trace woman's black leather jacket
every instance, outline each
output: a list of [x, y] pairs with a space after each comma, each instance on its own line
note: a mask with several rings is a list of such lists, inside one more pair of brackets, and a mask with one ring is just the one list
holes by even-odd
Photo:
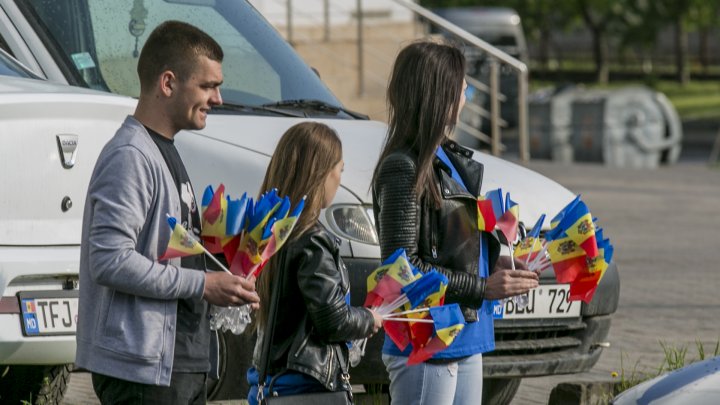
[[[277, 253], [279, 259], [273, 261], [273, 275], [283, 266], [285, 276], [280, 285], [280, 300], [270, 352], [268, 374], [276, 374], [286, 369], [297, 371], [314, 377], [330, 391], [350, 390], [349, 383], [343, 377], [343, 370], [348, 370], [348, 354], [347, 341], [364, 338], [372, 333], [374, 321], [372, 314], [366, 308], [350, 307], [346, 302], [346, 295], [350, 288], [347, 271], [339, 253], [339, 240], [329, 234], [319, 222], [297, 239], [289, 242]], [[254, 354], [254, 365], [258, 366], [264, 336], [263, 329], [259, 328]]]
[[[467, 190], [451, 178], [451, 170], [437, 157], [434, 161], [435, 184], [442, 198], [441, 206], [439, 210], [426, 198], [418, 202], [415, 186], [417, 158], [410, 150], [401, 150], [391, 153], [381, 162], [373, 188], [373, 204], [376, 226], [379, 236], [382, 259], [386, 258], [399, 248], [404, 248], [412, 264], [424, 273], [434, 268], [446, 275], [449, 280], [445, 303], [459, 303], [467, 322], [477, 321], [477, 310], [481, 305], [484, 297], [485, 279], [478, 276], [478, 263], [481, 233], [477, 227], [477, 197], [480, 193], [483, 171], [483, 165], [471, 159], [473, 152], [452, 141], [446, 141], [442, 147], [463, 180]], [[491, 236], [488, 240], [489, 252], [489, 269], [493, 269], [500, 251], [500, 244]]]

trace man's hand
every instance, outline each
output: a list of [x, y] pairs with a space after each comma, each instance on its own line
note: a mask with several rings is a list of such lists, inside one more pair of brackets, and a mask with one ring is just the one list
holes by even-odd
[[485, 296], [486, 299], [501, 299], [526, 293], [531, 289], [535, 288], [539, 285], [538, 276], [535, 272], [524, 270], [519, 270], [503, 269], [494, 271], [486, 281]]
[[211, 304], [219, 306], [237, 306], [245, 304], [250, 304], [253, 309], [259, 308], [259, 298], [255, 290], [255, 278], [251, 277], [247, 279], [231, 274], [224, 272], [207, 272], [205, 275], [205, 286], [203, 294], [203, 298]]

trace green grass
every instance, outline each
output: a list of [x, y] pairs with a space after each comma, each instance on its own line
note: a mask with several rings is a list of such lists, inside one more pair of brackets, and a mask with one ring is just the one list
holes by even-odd
[[720, 355], [720, 338], [715, 344], [713, 350], [707, 354], [703, 343], [698, 340], [695, 341], [697, 356], [692, 358], [688, 357], [688, 348], [686, 345], [674, 346], [670, 345], [663, 341], [658, 341], [663, 351], [664, 357], [663, 362], [654, 370], [649, 372], [638, 368], [640, 364], [638, 359], [631, 368], [626, 370], [625, 363], [626, 353], [621, 353], [620, 360], [620, 372], [613, 372], [612, 377], [618, 379], [615, 385], [614, 393], [608, 393], [607, 399], [645, 381], [656, 377], [666, 372], [673, 371], [695, 362]]

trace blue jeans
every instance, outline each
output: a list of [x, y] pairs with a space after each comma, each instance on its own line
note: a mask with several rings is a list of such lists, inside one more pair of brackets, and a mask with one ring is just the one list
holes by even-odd
[[480, 405], [482, 397], [482, 382], [483, 378], [482, 363], [482, 354], [477, 354], [456, 362], [441, 364], [424, 363], [412, 366], [407, 366], [407, 357], [387, 355], [383, 353], [382, 358], [390, 377], [390, 393], [393, 405]]

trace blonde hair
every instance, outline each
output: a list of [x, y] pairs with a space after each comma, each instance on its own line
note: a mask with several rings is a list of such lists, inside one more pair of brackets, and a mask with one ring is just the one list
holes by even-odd
[[[332, 170], [342, 160], [342, 144], [335, 131], [326, 125], [315, 122], [302, 122], [291, 127], [283, 134], [273, 154], [259, 193], [275, 188], [279, 196], [289, 196], [293, 207], [304, 197], [306, 197], [305, 207], [288, 241], [295, 240], [312, 227], [318, 219], [325, 197], [325, 180]], [[275, 261], [272, 257], [257, 282], [257, 288], [261, 301], [261, 308], [258, 314], [259, 327], [263, 327], [267, 319], [270, 296], [270, 286], [274, 277]]]

